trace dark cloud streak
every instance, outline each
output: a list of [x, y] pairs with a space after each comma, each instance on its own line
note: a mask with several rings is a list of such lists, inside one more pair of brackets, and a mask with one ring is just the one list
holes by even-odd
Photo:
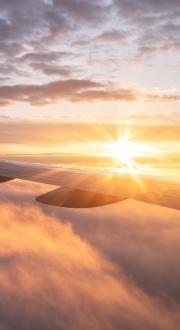
[[[95, 102], [134, 101], [138, 99], [146, 101], [169, 102], [180, 102], [180, 95], [178, 94], [163, 92], [144, 91], [136, 89], [132, 89], [118, 88], [108, 83], [104, 83], [88, 80], [65, 79], [67, 80], [62, 80], [56, 81], [42, 85], [16, 85], [12, 86], [8, 85], [0, 87], [0, 106], [15, 104], [13, 103], [22, 102], [34, 105], [40, 105], [53, 104], [65, 100], [71, 102]], [[68, 75], [70, 72], [70, 68], [62, 67], [58, 67], [56, 73], [56, 68], [52, 66], [37, 64], [37, 70], [49, 71], [49, 75], [54, 74]]]

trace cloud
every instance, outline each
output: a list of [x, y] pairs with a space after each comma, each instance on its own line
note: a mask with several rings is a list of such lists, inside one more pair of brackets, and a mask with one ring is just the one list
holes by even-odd
[[114, 4], [118, 10], [119, 16], [120, 18], [124, 17], [129, 30], [135, 36], [137, 48], [137, 56], [142, 54], [144, 59], [146, 55], [151, 56], [160, 54], [163, 52], [171, 51], [179, 49], [180, 40], [178, 31], [179, 29], [178, 16], [179, 18], [179, 1], [177, 0], [172, 1], [171, 4], [167, 1], [159, 0], [160, 1], [149, 0], [151, 1], [145, 0], [135, 1], [131, 0], [127, 1], [122, 1], [114, 0]]
[[[180, 137], [179, 120], [177, 116], [172, 119], [166, 119], [166, 123], [161, 124], [151, 123], [151, 118], [138, 118], [138, 122], [140, 119], [147, 123], [131, 125], [132, 115], [127, 124], [119, 123], [115, 124], [69, 123], [70, 119], [65, 118], [63, 123], [60, 121], [44, 121], [38, 120], [34, 121], [28, 120], [14, 120], [7, 118], [0, 118], [0, 129], [1, 135], [0, 148], [1, 158], [7, 157], [6, 154], [22, 154], [22, 157], [15, 155], [21, 160], [23, 160], [23, 154], [31, 154], [27, 161], [39, 162], [41, 158], [32, 158], [32, 154], [49, 154], [45, 157], [44, 162], [58, 163], [66, 165], [70, 158], [61, 158], [61, 154], [69, 154], [76, 153], [72, 160], [72, 166], [74, 162], [76, 166], [80, 165], [84, 166], [86, 162], [82, 155], [103, 153], [109, 143], [120, 140], [129, 134], [129, 139], [134, 142], [144, 141], [162, 151], [160, 159], [156, 159], [156, 157], [149, 158], [143, 161], [143, 157], [138, 158], [137, 161], [140, 164], [149, 162], [149, 164], [168, 168], [173, 162], [178, 167], [179, 158], [178, 154]], [[112, 158], [108, 159], [101, 157], [97, 158], [91, 157], [88, 160], [88, 165], [106, 167], [117, 166], [116, 160]], [[173, 145], [173, 150], [170, 146], [171, 142]], [[156, 122], [161, 120], [156, 117]], [[78, 154], [82, 154], [79, 159]], [[175, 158], [174, 153], [177, 153]], [[164, 145], [166, 150], [164, 150]], [[176, 143], [177, 147], [175, 148]]]
[[[37, 70], [39, 84], [51, 82], [53, 77], [61, 76], [71, 79], [82, 79], [91, 80], [92, 75], [94, 80], [101, 80], [105, 77], [113, 82], [119, 80], [121, 70], [125, 60], [128, 64], [137, 59], [141, 62], [151, 59], [155, 55], [163, 55], [168, 52], [173, 55], [178, 50], [180, 45], [178, 15], [178, 1], [172, 1], [171, 5], [166, 1], [161, 0], [157, 2], [144, 0], [138, 1], [120, 1], [116, 0], [108, 1], [104, 0], [100, 2], [96, 0], [91, 1], [63, 0], [45, 1], [25, 0], [22, 5], [21, 0], [15, 0], [12, 2], [0, 1], [0, 34], [1, 38], [0, 47], [1, 64], [6, 70], [1, 71], [1, 86], [7, 82], [12, 86], [17, 84], [26, 85], [36, 84]], [[111, 98], [107, 94], [107, 99]]]
[[180, 49], [180, 41], [175, 42], [171, 41], [166, 44], [157, 46], [156, 47], [152, 46], [140, 46], [137, 53], [136, 58], [140, 60], [145, 59], [151, 58], [152, 56], [157, 55], [161, 55], [170, 51], [174, 50], [176, 51]]
[[53, 2], [55, 8], [59, 8], [74, 17], [87, 21], [93, 22], [93, 21], [97, 22], [100, 18], [101, 17], [103, 19], [106, 13], [106, 9], [108, 9], [110, 5], [106, 5], [106, 1], [102, 1], [102, 3], [98, 3], [100, 2], [96, 0], [94, 0], [90, 2], [87, 0], [78, 0], [80, 1], [72, 0], [66, 0], [68, 1], [62, 0], [54, 0]]
[[[103, 1], [100, 5], [99, 2], [94, 0], [90, 2], [88, 1], [82, 1], [70, 0], [66, 1], [62, 0], [46, 1], [24, 0], [23, 4], [18, 0], [12, 2], [14, 3], [2, 1], [0, 3], [0, 7], [2, 14], [0, 18], [0, 26], [1, 40], [2, 44], [7, 45], [13, 43], [17, 43], [22, 50], [25, 42], [34, 50], [34, 46], [40, 43], [44, 40], [49, 41], [55, 40], [63, 33], [64, 38], [68, 33], [70, 31], [78, 31], [82, 20], [84, 25], [91, 24], [99, 24], [100, 20], [102, 21], [107, 15], [106, 9], [110, 7]], [[29, 47], [24, 46], [24, 49], [28, 52]], [[42, 53], [41, 47], [39, 49], [35, 49]], [[43, 49], [45, 45], [42, 42]]]
[[105, 42], [121, 42], [125, 40], [126, 39], [126, 35], [123, 31], [117, 30], [113, 29], [115, 30], [106, 31], [102, 33], [96, 37], [96, 40], [99, 40]]
[[[91, 29], [95, 24], [99, 25], [107, 15], [106, 9], [109, 8], [103, 0], [101, 4], [97, 1], [78, 1], [74, 0], [62, 1], [44, 1], [26, 0], [22, 3], [18, 0], [14, 0], [12, 4], [11, 2], [0, 1], [0, 35], [1, 39], [0, 48], [0, 54], [3, 64], [9, 66], [10, 64], [14, 67], [12, 72], [10, 68], [6, 75], [11, 77], [13, 84], [19, 77], [24, 81], [24, 75], [28, 81], [29, 74], [28, 61], [34, 62], [38, 62], [42, 65], [48, 61], [54, 59], [59, 62], [62, 60], [62, 54], [67, 55], [75, 51], [71, 49], [70, 43], [72, 40], [72, 33], [78, 33], [81, 29], [81, 23]], [[47, 77], [53, 73], [49, 70], [41, 70]], [[17, 66], [22, 69], [18, 71], [16, 76], [11, 75]], [[57, 74], [61, 74], [60, 70], [57, 69]], [[20, 57], [22, 59], [17, 64]], [[21, 74], [24, 70], [25, 75]], [[61, 39], [61, 45], [59, 44]], [[67, 42], [67, 48], [65, 45]]]
[[[78, 234], [82, 237], [87, 237], [88, 241], [113, 262], [121, 272], [125, 273], [126, 275], [133, 274], [133, 282], [139, 285], [146, 293], [152, 297], [160, 298], [166, 304], [172, 302], [172, 305], [180, 303], [180, 293], [178, 280], [180, 268], [176, 266], [178, 261], [175, 256], [173, 260], [170, 258], [175, 254], [175, 250], [178, 249], [177, 244], [179, 237], [179, 223], [180, 215], [179, 211], [171, 210], [138, 202], [132, 200], [128, 200], [114, 205], [105, 207], [105, 209], [99, 208], [95, 212], [91, 211], [85, 211], [87, 223], [86, 229], [83, 225], [84, 221], [80, 216], [80, 212], [75, 216], [79, 221], [73, 221], [73, 227]], [[166, 274], [165, 267], [173, 269], [173, 280]], [[64, 213], [57, 210], [57, 214]], [[172, 244], [175, 237], [176, 244]], [[172, 224], [168, 221], [172, 218]], [[89, 231], [92, 234], [88, 235]]]
[[[30, 196], [42, 189], [42, 185], [33, 185], [20, 182], [1, 184], [0, 189], [1, 198], [6, 195], [6, 201], [1, 200], [1, 214], [0, 233], [1, 237], [0, 256], [0, 290], [1, 294], [0, 311], [0, 327], [8, 330], [15, 329], [20, 330], [29, 327], [35, 329], [83, 329], [94, 330], [102, 328], [106, 330], [122, 328], [126, 330], [132, 329], [175, 330], [180, 322], [179, 313], [179, 267], [178, 256], [176, 252], [179, 248], [179, 213], [174, 211], [168, 211], [162, 208], [154, 209], [143, 206], [139, 203], [124, 204], [101, 208], [89, 211], [72, 211], [49, 208], [41, 209], [36, 205], [32, 205]], [[173, 271], [167, 272], [170, 267]]]
[[[23, 64], [25, 70], [29, 67], [34, 71], [38, 71], [43, 73], [46, 76], [63, 76], [65, 77], [72, 76], [74, 71], [75, 71], [79, 70], [74, 66], [67, 65], [62, 63], [67, 61], [68, 60], [73, 58], [73, 53], [64, 51], [46, 51], [42, 52], [38, 52], [26, 53], [23, 55], [16, 58], [14, 62], [14, 68], [15, 66], [19, 67]], [[8, 72], [8, 70], [5, 71]]]
[[58, 81], [42, 85], [26, 85], [4, 86], [0, 87], [0, 103], [4, 105], [6, 103], [7, 105], [11, 103], [18, 102], [27, 102], [33, 104], [43, 104], [54, 103], [60, 100], [65, 100], [63, 99], [69, 100], [75, 94], [84, 89], [92, 88], [101, 86], [100, 84], [86, 80], [75, 80], [71, 79], [71, 80]]
[[121, 100], [130, 101], [135, 100], [135, 96], [131, 90], [119, 89], [121, 90], [114, 91], [109, 88], [97, 82], [85, 80], [75, 80], [71, 79], [67, 80], [58, 81], [42, 85], [26, 85], [4, 86], [0, 87], [0, 104], [4, 106], [12, 103], [21, 102], [27, 102], [31, 104], [38, 105], [42, 105], [51, 103], [55, 103], [62, 100], [66, 100], [72, 102], [88, 102], [101, 100], [102, 101], [108, 101]]
[[104, 102], [113, 101], [135, 101], [136, 99], [136, 95], [134, 91], [128, 90], [121, 88], [123, 89], [115, 90], [92, 90], [80, 92], [75, 95], [71, 97], [71, 101], [76, 102], [89, 102], [100, 101]]
[[45, 22], [43, 21], [45, 13], [48, 9], [49, 5], [42, 1], [37, 1], [33, 0], [29, 1], [25, 0], [22, 5], [20, 0], [15, 0], [13, 3], [11, 2], [0, 1], [0, 7], [2, 15], [1, 22], [1, 26], [3, 27], [2, 32], [2, 39], [5, 43], [18, 42], [18, 43], [25, 41], [29, 34], [29, 41], [33, 41], [38, 37], [42, 36], [45, 32], [47, 28]]
[[66, 58], [73, 55], [72, 54], [72, 53], [60, 51], [59, 52], [51, 51], [48, 51], [44, 52], [35, 52], [27, 53], [17, 59], [21, 62], [22, 61], [24, 61], [30, 63], [37, 63], [48, 62], [53, 63], [60, 59], [62, 59]]
[[150, 101], [152, 100], [154, 103], [154, 101], [163, 102], [179, 102], [180, 100], [180, 95], [173, 94], [169, 93], [161, 94], [152, 93], [152, 94], [147, 95], [147, 100]]
[[[28, 103], [34, 105], [43, 105], [56, 103], [61, 101], [78, 102], [103, 102], [126, 101], [126, 102], [140, 100], [156, 102], [179, 102], [180, 98], [180, 95], [175, 93], [164, 91], [153, 91], [133, 89], [113, 86], [113, 84], [96, 82], [97, 81], [74, 79], [67, 79], [65, 80], [60, 80], [41, 85], [13, 85], [15, 86], [5, 85], [0, 87], [0, 106], [10, 105], [19, 102]], [[37, 64], [37, 68], [42, 70], [49, 71], [49, 74], [59, 74], [64, 75], [69, 73], [70, 69], [65, 67], [57, 68], [52, 66]]]
[[57, 65], [52, 65], [41, 63], [42, 64], [36, 63], [32, 63], [31, 66], [33, 69], [41, 72], [45, 74], [45, 75], [52, 76], [57, 76], [66, 77], [72, 76], [73, 70], [74, 72], [74, 67], [63, 66]]

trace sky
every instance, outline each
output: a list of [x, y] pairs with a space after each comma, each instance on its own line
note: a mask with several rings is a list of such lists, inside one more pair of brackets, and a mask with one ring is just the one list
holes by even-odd
[[145, 121], [148, 115], [153, 122], [153, 116], [161, 113], [159, 121], [175, 123], [179, 122], [179, 102], [180, 98], [179, 89], [180, 82], [179, 73], [180, 60], [179, 55], [180, 40], [179, 33], [179, 0], [174, 0], [170, 2], [166, 0], [121, 0], [91, 0], [26, 0], [2, 1], [0, 3], [0, 67], [1, 71], [0, 84], [0, 112], [1, 116], [24, 118], [49, 118], [80, 121], [95, 120], [122, 120], [124, 116], [131, 117], [140, 113]]
[[[170, 2], [166, 0], [100, 0], [26, 0], [22, 1], [18, 0], [8, 1], [0, 0], [0, 126], [1, 134], [0, 153], [37, 153], [50, 152], [48, 148], [37, 147], [41, 145], [43, 132], [47, 134], [47, 146], [54, 137], [49, 138], [53, 128], [56, 132], [58, 123], [60, 132], [56, 137], [56, 141], [50, 145], [52, 152], [66, 152], [66, 144], [59, 144], [63, 123], [74, 123], [79, 136], [81, 131], [77, 123], [110, 124], [127, 125], [131, 127], [135, 135], [139, 134], [137, 126], [150, 126], [149, 133], [152, 126], [160, 126], [160, 131], [170, 131], [169, 140], [177, 140], [168, 149], [173, 148], [173, 152], [179, 148], [178, 132], [180, 123], [179, 107], [180, 95], [179, 91], [180, 81], [179, 69], [180, 65], [179, 51], [180, 45], [179, 20], [179, 0], [174, 0]], [[69, 142], [73, 147], [73, 138], [70, 133]], [[109, 134], [105, 126], [103, 135]], [[78, 143], [82, 142], [83, 134]], [[157, 147], [164, 149], [163, 145]], [[50, 129], [46, 129], [49, 123]], [[28, 127], [28, 133], [24, 130]]]

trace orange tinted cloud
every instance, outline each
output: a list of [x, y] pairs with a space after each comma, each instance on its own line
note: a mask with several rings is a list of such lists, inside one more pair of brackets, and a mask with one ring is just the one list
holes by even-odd
[[[87, 211], [58, 210], [51, 208], [40, 209], [37, 205], [31, 206], [24, 199], [27, 184], [15, 182], [1, 185], [1, 195], [5, 194], [9, 202], [1, 202], [1, 211], [0, 234], [1, 243], [0, 250], [0, 290], [1, 294], [0, 311], [0, 325], [6, 329], [25, 329], [29, 324], [32, 329], [86, 329], [90, 330], [103, 329], [107, 330], [124, 328], [123, 330], [133, 329], [138, 330], [150, 329], [175, 330], [180, 323], [179, 290], [179, 281], [173, 281], [179, 277], [179, 266], [177, 253], [173, 253], [179, 246], [179, 213], [174, 211], [164, 212], [164, 209], [158, 208], [159, 214], [152, 207], [146, 208], [139, 203], [133, 204], [126, 203], [108, 207]], [[14, 191], [15, 184], [21, 187], [21, 195]], [[169, 266], [174, 272], [165, 274]], [[14, 193], [16, 204], [11, 202]], [[33, 184], [31, 193], [36, 192]]]
[[41, 85], [22, 85], [6, 86], [0, 87], [0, 105], [4, 106], [18, 102], [27, 102], [34, 105], [41, 105], [45, 104], [54, 103], [64, 100], [72, 102], [78, 102], [107, 101], [115, 101], [119, 100], [132, 101], [136, 99], [135, 91], [127, 90], [123, 88], [115, 90], [110, 86], [89, 80], [75, 80], [71, 79], [69, 80], [65, 80], [53, 82], [47, 84]]
[[113, 84], [96, 82], [97, 81], [86, 80], [70, 79], [68, 80], [60, 80], [41, 85], [5, 85], [0, 87], [0, 106], [10, 105], [18, 102], [27, 103], [34, 105], [44, 105], [56, 103], [61, 101], [78, 102], [101, 102], [124, 101], [128, 102], [131, 101], [142, 100], [156, 102], [154, 101], [163, 102], [179, 102], [180, 96], [178, 93], [168, 93], [164, 90], [157, 92], [127, 88], [121, 87], [117, 87]]
[[[150, 125], [146, 124], [142, 125], [135, 124], [135, 125], [114, 124], [78, 123], [64, 123], [56, 121], [44, 121], [38, 120], [34, 121], [28, 120], [13, 120], [6, 118], [0, 118], [0, 125], [1, 137], [0, 144], [17, 144], [25, 144], [31, 146], [43, 146], [52, 147], [56, 145], [60, 147], [64, 144], [70, 143], [71, 145], [79, 143], [104, 142], [109, 142], [123, 138], [126, 133], [130, 132], [130, 139], [137, 141], [149, 141], [156, 142], [165, 141], [163, 142], [172, 141], [180, 141], [180, 133], [178, 117], [175, 116], [173, 120], [174, 121], [173, 125]], [[144, 116], [142, 120], [145, 120]]]

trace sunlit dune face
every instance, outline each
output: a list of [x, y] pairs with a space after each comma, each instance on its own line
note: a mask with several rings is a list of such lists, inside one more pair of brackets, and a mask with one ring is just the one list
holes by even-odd
[[157, 154], [158, 152], [156, 149], [144, 143], [139, 143], [131, 142], [127, 140], [121, 140], [123, 141], [118, 141], [113, 143], [109, 145], [110, 150], [110, 154], [120, 162], [123, 163], [129, 167], [133, 168], [135, 163], [135, 159], [139, 157], [148, 157]]

